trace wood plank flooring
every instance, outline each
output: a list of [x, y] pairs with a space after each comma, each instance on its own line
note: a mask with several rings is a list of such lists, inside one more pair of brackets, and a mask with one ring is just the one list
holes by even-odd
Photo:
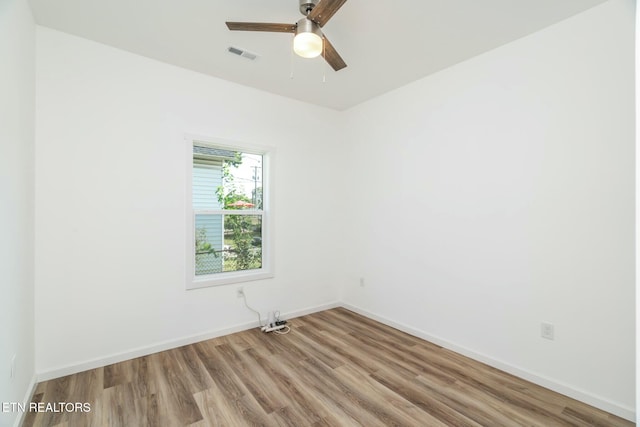
[[291, 426], [561, 426], [630, 426], [634, 424], [457, 354], [341, 308], [293, 319], [291, 333], [284, 335], [265, 334], [255, 329], [186, 346], [37, 384], [33, 402], [87, 402], [91, 404], [91, 412], [31, 412], [26, 414], [23, 426], [89, 427], [94, 426], [122, 427]]

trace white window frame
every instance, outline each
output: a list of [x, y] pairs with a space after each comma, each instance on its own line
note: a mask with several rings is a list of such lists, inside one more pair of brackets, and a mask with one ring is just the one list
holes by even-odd
[[[272, 179], [272, 173], [275, 150], [271, 147], [251, 145], [244, 143], [228, 141], [216, 138], [194, 135], [185, 135], [186, 185], [186, 226], [185, 230], [186, 238], [185, 255], [186, 285], [187, 290], [274, 278], [273, 261], [273, 241], [272, 194], [273, 190]], [[262, 222], [262, 268], [240, 271], [215, 273], [199, 276], [195, 276], [195, 214], [192, 197], [193, 151], [194, 144], [208, 145], [212, 147], [259, 155], [263, 157], [262, 172], [263, 197]], [[229, 214], [252, 215], [260, 214], [260, 211], [252, 210], [229, 210]]]

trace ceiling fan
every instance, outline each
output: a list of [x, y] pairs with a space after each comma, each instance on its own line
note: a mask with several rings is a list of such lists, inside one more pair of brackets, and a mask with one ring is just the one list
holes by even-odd
[[322, 55], [335, 71], [345, 68], [346, 64], [326, 37], [320, 30], [347, 0], [299, 0], [300, 5], [299, 10], [305, 17], [301, 19], [295, 24], [269, 23], [239, 22], [225, 22], [229, 30], [238, 31], [282, 32], [295, 34], [293, 45], [294, 52], [303, 58], [312, 58]]

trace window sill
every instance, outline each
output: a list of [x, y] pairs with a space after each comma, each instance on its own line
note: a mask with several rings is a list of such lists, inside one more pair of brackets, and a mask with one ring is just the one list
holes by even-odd
[[268, 279], [275, 277], [272, 272], [261, 270], [257, 270], [255, 271], [246, 271], [236, 272], [220, 273], [213, 275], [194, 277], [187, 286], [187, 290], [197, 289], [245, 282]]

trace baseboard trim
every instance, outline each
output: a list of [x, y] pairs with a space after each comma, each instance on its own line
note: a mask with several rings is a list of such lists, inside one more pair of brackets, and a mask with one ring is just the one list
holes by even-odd
[[549, 378], [517, 367], [441, 338], [404, 324], [389, 319], [348, 303], [342, 303], [341, 306], [366, 317], [438, 345], [508, 373], [582, 402], [630, 421], [635, 422], [635, 410], [616, 403]]
[[[116, 363], [191, 344], [247, 330], [259, 326], [258, 321], [254, 321], [214, 330], [173, 340], [169, 340], [157, 343], [149, 346], [141, 347], [99, 358], [89, 360], [44, 371], [38, 372], [36, 376], [37, 382], [45, 381]], [[290, 319], [325, 310], [342, 306], [338, 301], [334, 302], [310, 307], [281, 314], [281, 318], [286, 319]]]
[[[31, 401], [35, 392], [36, 387], [37, 383], [37, 377], [34, 373], [30, 382], [25, 395], [22, 403], [27, 407]], [[14, 427], [20, 427], [24, 421], [24, 418], [27, 411], [23, 412], [21, 410], [16, 417], [14, 423]]]

